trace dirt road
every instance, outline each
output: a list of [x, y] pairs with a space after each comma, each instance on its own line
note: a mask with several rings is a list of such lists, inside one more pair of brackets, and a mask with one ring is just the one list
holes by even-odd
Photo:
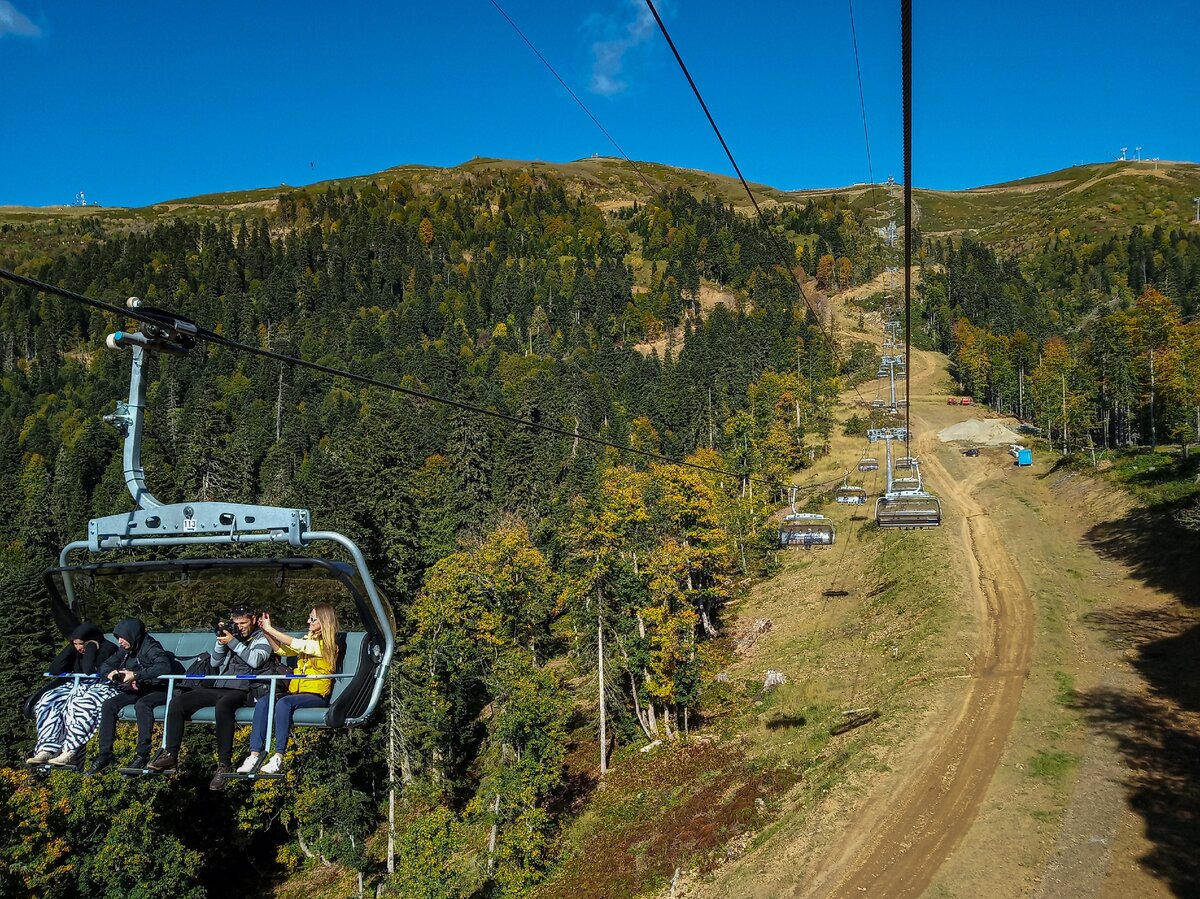
[[938, 446], [930, 400], [920, 401], [931, 393], [941, 375], [932, 356], [915, 352], [912, 361], [912, 426], [927, 483], [942, 497], [947, 526], [955, 529], [955, 544], [970, 572], [971, 603], [980, 626], [978, 643], [973, 649], [968, 684], [955, 715], [926, 740], [921, 754], [925, 761], [868, 803], [839, 844], [839, 851], [797, 894], [816, 896], [884, 895], [898, 897], [920, 896], [941, 864], [968, 831], [1003, 753], [1007, 736], [1019, 708], [1033, 640], [1033, 605], [1030, 593], [988, 514], [974, 496], [985, 469], [977, 466], [966, 481], [950, 477], [938, 456], [947, 449]]

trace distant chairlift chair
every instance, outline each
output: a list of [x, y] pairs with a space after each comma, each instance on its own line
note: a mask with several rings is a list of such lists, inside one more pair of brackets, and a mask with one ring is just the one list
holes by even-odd
[[[941, 526], [941, 506], [938, 498], [924, 490], [917, 460], [911, 457], [903, 457], [897, 461], [894, 469], [891, 460], [891, 441], [887, 440], [889, 474], [887, 490], [876, 502], [876, 522], [879, 527], [905, 529], [936, 527]], [[894, 477], [895, 472], [904, 472], [906, 476]]]
[[779, 530], [779, 545], [784, 548], [799, 547], [810, 549], [814, 546], [832, 546], [835, 541], [835, 529], [832, 521], [826, 516], [814, 513], [800, 513], [796, 511], [795, 501], [798, 488], [794, 485], [791, 489], [790, 503], [792, 512], [784, 517]]
[[840, 504], [847, 505], [865, 505], [867, 500], [867, 495], [866, 491], [862, 486], [848, 484], [848, 471], [844, 474], [843, 484], [835, 491], [835, 501]]

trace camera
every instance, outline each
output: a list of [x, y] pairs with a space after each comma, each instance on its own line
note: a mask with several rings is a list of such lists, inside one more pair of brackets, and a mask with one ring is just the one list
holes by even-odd
[[214, 625], [214, 632], [217, 636], [228, 635], [237, 635], [237, 629], [235, 625], [221, 620]]

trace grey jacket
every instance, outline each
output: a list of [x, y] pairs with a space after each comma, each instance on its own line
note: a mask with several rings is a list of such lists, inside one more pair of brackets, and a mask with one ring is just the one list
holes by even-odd
[[[216, 641], [210, 656], [213, 674], [224, 675], [255, 674], [264, 673], [271, 659], [271, 647], [264, 633], [260, 630], [255, 630], [245, 639], [236, 633], [226, 646]], [[238, 680], [230, 678], [211, 681], [208, 685], [216, 688], [235, 689], [250, 692], [257, 682], [248, 679]]]

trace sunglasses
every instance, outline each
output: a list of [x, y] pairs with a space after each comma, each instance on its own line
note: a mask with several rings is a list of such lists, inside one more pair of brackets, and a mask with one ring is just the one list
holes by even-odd
[[310, 615], [307, 620], [310, 623], [319, 621], [318, 617], [314, 615]]

